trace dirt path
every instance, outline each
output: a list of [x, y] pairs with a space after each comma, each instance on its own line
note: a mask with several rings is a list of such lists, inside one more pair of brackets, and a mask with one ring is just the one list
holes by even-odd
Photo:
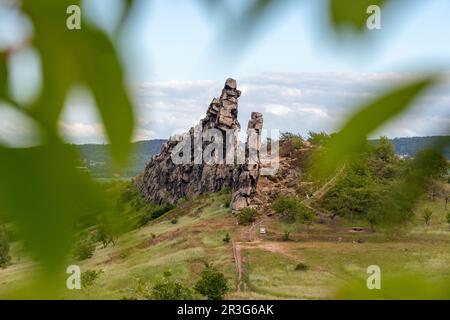
[[243, 276], [243, 264], [241, 250], [240, 243], [238, 243], [233, 240], [232, 242], [233, 252], [235, 263], [237, 275], [237, 292], [240, 292], [243, 284], [242, 280]]
[[[237, 292], [241, 292], [245, 285], [243, 280], [244, 268], [244, 264], [242, 254], [242, 249], [261, 249], [269, 251], [273, 253], [280, 254], [292, 260], [297, 260], [298, 258], [290, 252], [287, 244], [274, 241], [262, 241], [258, 240], [254, 241], [254, 232], [264, 223], [268, 223], [271, 219], [268, 217], [264, 217], [254, 223], [249, 227], [242, 228], [238, 234], [238, 241], [232, 240], [233, 254], [235, 262], [237, 277]], [[342, 165], [338, 172], [309, 198], [303, 201], [304, 205], [314, 212], [317, 215], [322, 217], [326, 216], [326, 214], [313, 207], [311, 203], [320, 199], [333, 187], [337, 179], [342, 173], [346, 165]]]

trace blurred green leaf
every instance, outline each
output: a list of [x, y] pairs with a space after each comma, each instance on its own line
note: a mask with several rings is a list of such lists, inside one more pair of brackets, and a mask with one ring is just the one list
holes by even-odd
[[119, 165], [125, 164], [131, 147], [130, 141], [132, 137], [134, 125], [134, 117], [132, 105], [124, 82], [124, 78], [120, 62], [114, 46], [106, 34], [92, 26], [82, 23], [82, 30], [69, 30], [66, 26], [67, 15], [66, 10], [69, 5], [79, 5], [79, 1], [65, 0], [56, 1], [44, 0], [38, 2], [29, 0], [24, 2], [24, 10], [30, 15], [35, 27], [34, 44], [39, 51], [42, 60], [43, 80], [43, 88], [39, 101], [35, 104], [31, 113], [44, 127], [49, 137], [57, 136], [57, 122], [60, 116], [69, 89], [76, 83], [86, 84], [92, 91], [110, 141], [110, 149], [113, 157]]
[[350, 26], [361, 32], [366, 29], [366, 22], [369, 15], [367, 12], [367, 8], [371, 5], [377, 5], [381, 7], [387, 3], [393, 0], [356, 0], [358, 1], [350, 0], [330, 0], [330, 9], [331, 19], [333, 24], [338, 31], [343, 28]]
[[450, 299], [450, 286], [448, 281], [440, 281], [432, 280], [426, 275], [405, 275], [396, 277], [381, 277], [381, 289], [376, 289], [368, 290], [366, 283], [366, 279], [361, 278], [357, 281], [351, 281], [339, 288], [336, 294], [336, 299], [365, 300], [379, 300], [383, 299], [392, 300], [419, 300], [427, 299], [446, 300]]
[[[78, 171], [75, 166], [75, 150], [70, 146], [59, 144], [48, 146], [25, 149], [13, 149], [0, 147], [0, 206], [2, 210], [0, 214], [6, 214], [11, 221], [17, 221], [23, 239], [33, 255], [41, 261], [46, 270], [51, 271], [60, 268], [71, 245], [73, 231], [74, 219], [97, 207], [101, 202], [101, 197], [86, 175]], [[58, 270], [63, 272], [65, 268]]]
[[326, 152], [322, 152], [321, 157], [317, 159], [316, 170], [319, 176], [327, 176], [347, 157], [363, 149], [368, 135], [373, 132], [379, 127], [404, 111], [411, 106], [411, 102], [427, 88], [435, 83], [435, 77], [427, 77], [427, 78], [416, 81], [396, 89], [362, 107], [356, 114], [351, 117], [337, 135], [333, 135], [326, 147]]
[[116, 34], [118, 35], [124, 26], [129, 17], [133, 7], [135, 3], [135, 0], [125, 0], [124, 3], [124, 8], [118, 24], [117, 23]]
[[[80, 217], [100, 210], [105, 205], [102, 196], [88, 176], [76, 169], [77, 154], [73, 148], [64, 144], [59, 136], [58, 123], [69, 91], [74, 84], [85, 85], [91, 90], [102, 118], [110, 143], [111, 154], [118, 164], [125, 164], [130, 150], [134, 123], [134, 113], [124, 80], [122, 69], [115, 47], [109, 38], [102, 32], [93, 26], [82, 23], [82, 30], [70, 30], [66, 27], [67, 7], [71, 5], [79, 5], [80, 1], [72, 0], [42, 1], [24, 0], [21, 6], [32, 22], [34, 27], [33, 44], [38, 51], [41, 59], [42, 73], [42, 89], [39, 97], [30, 108], [21, 110], [35, 120], [44, 136], [44, 144], [40, 147], [24, 149], [11, 149], [0, 146], [0, 214], [7, 215], [8, 219], [16, 223], [21, 235], [31, 255], [39, 261], [42, 273], [37, 280], [38, 291], [26, 290], [31, 296], [43, 293], [43, 287], [48, 288], [63, 284], [59, 281], [64, 273], [67, 255], [71, 247], [75, 221]], [[7, 95], [6, 56], [0, 55], [0, 98]], [[48, 290], [50, 296], [55, 294]]]
[[431, 179], [435, 179], [443, 176], [447, 173], [448, 167], [447, 160], [442, 154], [443, 148], [436, 146], [434, 150], [425, 150], [417, 154], [413, 160], [405, 166], [405, 171], [402, 177], [389, 186], [388, 192], [384, 198], [378, 216], [378, 224], [383, 225], [389, 228], [409, 220], [413, 216], [416, 203], [420, 200], [426, 189], [426, 185]]
[[8, 86], [8, 77], [7, 60], [7, 56], [5, 52], [0, 52], [0, 100], [4, 99], [7, 97], [8, 93], [7, 94]]
[[105, 34], [97, 30], [86, 27], [90, 32], [83, 33], [82, 51], [80, 59], [82, 59], [84, 82], [91, 88], [104, 124], [107, 133], [111, 143], [111, 152], [113, 156], [120, 165], [124, 165], [131, 150], [131, 141], [134, 125], [134, 114], [131, 102], [125, 86], [123, 74], [119, 59], [115, 53], [113, 45]]
[[35, 31], [33, 42], [40, 54], [42, 69], [42, 79], [43, 83], [41, 95], [38, 100], [32, 107], [30, 112], [41, 124], [45, 129], [49, 136], [56, 135], [57, 129], [57, 121], [59, 118], [66, 98], [67, 92], [77, 77], [76, 58], [73, 49], [74, 46], [73, 41], [75, 31], [71, 31], [66, 28], [67, 8], [70, 4], [79, 4], [79, 1], [71, 1], [63, 0], [55, 2], [55, 1], [44, 0], [38, 2], [29, 0], [23, 2], [23, 8], [33, 22]]

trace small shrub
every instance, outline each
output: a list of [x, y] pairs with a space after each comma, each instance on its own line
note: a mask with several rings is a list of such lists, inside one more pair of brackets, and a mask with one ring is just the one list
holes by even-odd
[[284, 196], [279, 196], [272, 205], [273, 210], [279, 214], [280, 214], [282, 220], [288, 223], [292, 223], [296, 221], [297, 218], [299, 218], [301, 222], [307, 224], [307, 225], [311, 224], [314, 220], [314, 214], [302, 203], [298, 199]]
[[432, 214], [433, 212], [429, 209], [425, 209], [422, 216], [424, 221], [427, 226], [429, 225], [431, 220]]
[[151, 213], [151, 217], [152, 219], [156, 219], [158, 218], [167, 212], [175, 208], [175, 206], [171, 204], [167, 203], [164, 204], [159, 206]]
[[204, 270], [201, 272], [201, 277], [195, 286], [195, 290], [210, 300], [223, 300], [225, 293], [229, 290], [226, 279], [223, 273], [219, 272], [214, 266], [206, 265]]
[[257, 212], [256, 209], [252, 208], [244, 208], [239, 212], [238, 221], [239, 219], [239, 224], [247, 224], [255, 221], [256, 219]]
[[304, 140], [301, 135], [288, 132], [282, 132], [280, 138], [280, 155], [284, 157], [285, 156], [291, 156], [293, 152], [302, 148], [304, 144]]
[[309, 131], [308, 134], [308, 142], [315, 146], [323, 145], [325, 144], [330, 140], [331, 136], [324, 132], [325, 131], [317, 132]]
[[222, 188], [220, 192], [220, 193], [225, 194], [231, 194], [231, 192], [232, 190], [230, 186], [226, 186]]
[[314, 213], [309, 210], [306, 206], [299, 202], [297, 204], [297, 214], [300, 219], [301, 222], [307, 225], [309, 225], [312, 223], [313, 223], [315, 217]]
[[110, 244], [114, 247], [116, 245], [117, 237], [104, 226], [100, 226], [97, 228], [96, 235], [96, 241], [101, 242], [104, 249], [105, 248]]
[[86, 288], [93, 285], [97, 279], [103, 272], [103, 270], [87, 270], [81, 273], [81, 282], [82, 288]]
[[284, 241], [289, 241], [290, 239], [290, 233], [289, 231], [285, 231], [283, 234], [282, 239]]
[[9, 254], [10, 247], [9, 242], [6, 231], [4, 227], [0, 226], [0, 268], [6, 268], [6, 266], [10, 263], [11, 259], [10, 255]]
[[157, 282], [150, 291], [150, 298], [154, 300], [190, 300], [194, 299], [194, 295], [193, 290], [185, 285], [179, 280], [175, 279], [171, 279], [171, 272], [165, 272], [163, 278]]
[[149, 300], [150, 298], [151, 287], [150, 287], [149, 283], [145, 281], [141, 278], [134, 278], [134, 283], [128, 290], [130, 293], [130, 295], [124, 296], [123, 295], [122, 300]]
[[223, 239], [224, 244], [225, 243], [229, 243], [231, 241], [231, 237], [230, 237], [229, 233], [226, 233]]
[[93, 256], [95, 249], [95, 242], [90, 235], [82, 234], [81, 234], [78, 240], [75, 245], [73, 252], [73, 257], [78, 260], [85, 260], [90, 258]]
[[291, 198], [283, 196], [278, 196], [277, 198], [272, 205], [273, 210], [279, 214], [281, 215], [281, 219], [286, 222], [291, 223], [295, 222], [296, 217], [298, 209], [298, 200], [294, 198]]
[[223, 200], [223, 207], [228, 208], [230, 208], [231, 201], [231, 197], [226, 196]]
[[140, 216], [140, 218], [138, 222], [138, 227], [141, 227], [145, 225], [150, 221], [156, 219], [160, 217], [167, 212], [175, 208], [175, 206], [169, 203], [166, 203], [158, 206], [156, 205], [152, 205], [150, 206], [145, 214]]
[[305, 263], [301, 262], [299, 263], [295, 266], [295, 270], [298, 271], [305, 271], [309, 268], [308, 267]]
[[177, 218], [173, 218], [171, 221], [172, 224], [177, 224], [178, 223], [178, 219]]

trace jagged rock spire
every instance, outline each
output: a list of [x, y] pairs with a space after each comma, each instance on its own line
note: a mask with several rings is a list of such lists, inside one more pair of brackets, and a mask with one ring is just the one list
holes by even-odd
[[[242, 93], [237, 88], [236, 80], [229, 78], [226, 82], [219, 98], [213, 98], [207, 110], [206, 115], [196, 127], [192, 128], [182, 136], [172, 137], [162, 146], [160, 154], [153, 157], [145, 168], [144, 172], [135, 179], [135, 184], [140, 191], [144, 193], [148, 201], [159, 203], [167, 201], [173, 203], [184, 197], [190, 197], [204, 193], [220, 191], [224, 187], [233, 187], [233, 200], [231, 205], [234, 209], [239, 209], [249, 204], [249, 200], [256, 187], [259, 174], [259, 138], [263, 123], [261, 114], [253, 112], [248, 125], [248, 136], [245, 151], [245, 163], [237, 166], [232, 157], [231, 163], [227, 162], [228, 152], [218, 153], [221, 161], [214, 164], [207, 164], [203, 161], [197, 162], [199, 154], [201, 157], [213, 141], [202, 140], [209, 129], [218, 129], [221, 136], [213, 138], [225, 142], [230, 140], [228, 135], [230, 131], [234, 132], [231, 142], [231, 156], [235, 155], [238, 144], [237, 139], [237, 131], [241, 128], [238, 119], [238, 99]], [[187, 157], [188, 161], [180, 164], [175, 164], [172, 158], [173, 154], [183, 140], [189, 142], [192, 146], [187, 151], [191, 151], [191, 157]], [[252, 143], [252, 139], [255, 139], [255, 132], [257, 144]], [[198, 139], [200, 135], [200, 143]]]

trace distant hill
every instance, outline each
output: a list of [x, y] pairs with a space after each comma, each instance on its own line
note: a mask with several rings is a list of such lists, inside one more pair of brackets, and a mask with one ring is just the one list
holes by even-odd
[[396, 154], [400, 155], [413, 156], [420, 151], [428, 148], [436, 143], [440, 140], [445, 139], [447, 147], [444, 151], [445, 157], [450, 160], [450, 136], [431, 136], [427, 137], [415, 137], [395, 138], [390, 140], [394, 146]]
[[113, 171], [111, 158], [110, 157], [108, 147], [106, 144], [91, 144], [77, 145], [77, 148], [80, 154], [80, 162], [79, 166], [89, 171], [96, 178], [110, 178], [114, 177], [119, 178], [126, 178], [135, 176], [141, 172], [152, 156], [159, 153], [162, 145], [167, 140], [159, 139], [154, 140], [146, 140], [133, 143], [133, 149], [128, 166], [120, 171]]

